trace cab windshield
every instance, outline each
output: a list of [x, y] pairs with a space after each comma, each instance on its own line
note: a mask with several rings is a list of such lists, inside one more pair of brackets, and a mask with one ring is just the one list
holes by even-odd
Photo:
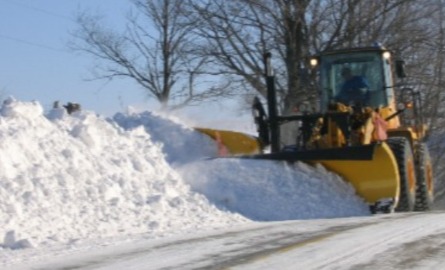
[[323, 56], [321, 70], [322, 104], [322, 108], [326, 109], [331, 102], [340, 102], [346, 105], [358, 105], [376, 107], [387, 105], [385, 97], [385, 85], [383, 75], [383, 64], [382, 57], [380, 52], [360, 52], [362, 53], [327, 55]]

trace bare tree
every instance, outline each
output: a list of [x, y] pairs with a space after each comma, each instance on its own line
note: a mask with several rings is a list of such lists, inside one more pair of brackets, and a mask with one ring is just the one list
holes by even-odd
[[[220, 66], [219, 74], [230, 74], [232, 78], [242, 81], [242, 85], [264, 96], [266, 92], [262, 56], [266, 51], [271, 52], [274, 57], [274, 67], [276, 74], [276, 83], [281, 113], [290, 114], [298, 104], [304, 102], [309, 102], [316, 106], [318, 93], [309, 75], [308, 60], [309, 56], [323, 50], [362, 45], [370, 45], [380, 38], [379, 34], [383, 27], [387, 27], [398, 17], [394, 15], [409, 1], [403, 0], [394, 1], [382, 0], [377, 3], [367, 1], [351, 0], [330, 0], [326, 1], [294, 0], [216, 0], [212, 1], [200, 0], [189, 0], [197, 14], [204, 22], [199, 25], [198, 33], [207, 43], [202, 52]], [[292, 137], [292, 130], [282, 130], [283, 137]]]
[[202, 53], [211, 58], [220, 68], [214, 71], [220, 74], [230, 75], [233, 81], [241, 80], [240, 86], [253, 89], [265, 97], [266, 91], [263, 75], [263, 53], [272, 51], [276, 63], [276, 75], [280, 78], [277, 82], [277, 88], [280, 93], [280, 97], [283, 111], [291, 108], [295, 99], [302, 99], [307, 97], [300, 86], [300, 70], [304, 65], [305, 55], [307, 55], [305, 11], [310, 1], [260, 1], [256, 0], [226, 1], [221, 0], [211, 1], [189, 1], [194, 8], [197, 15], [204, 21], [197, 30], [199, 35], [208, 42], [203, 48]]
[[[378, 42], [383, 43], [388, 46], [399, 41], [396, 37], [395, 26], [406, 28], [410, 26], [409, 19], [416, 20], [418, 12], [407, 10], [410, 6], [411, 0], [380, 0], [376, 1], [346, 0], [338, 1], [330, 0], [328, 1], [321, 1], [315, 4], [312, 9], [312, 13], [311, 29], [313, 30], [311, 34], [312, 43], [315, 49], [320, 51], [324, 50], [362, 46], [370, 46], [374, 43]], [[414, 12], [406, 14], [410, 11]]]
[[[417, 42], [429, 36], [421, 32], [410, 36], [409, 31], [414, 31], [420, 14], [410, 5], [416, 1], [408, 0], [381, 0], [377, 1], [341, 0], [314, 1], [308, 0], [217, 0], [213, 1], [199, 0], [189, 0], [190, 6], [194, 7], [197, 16], [203, 21], [197, 30], [198, 34], [208, 42], [201, 52], [220, 66], [215, 72], [222, 74], [230, 74], [234, 80], [239, 79], [249, 88], [264, 96], [266, 92], [263, 77], [262, 55], [268, 50], [274, 55], [279, 97], [282, 112], [289, 113], [297, 103], [307, 101], [316, 102], [316, 93], [310, 83], [307, 71], [307, 59], [311, 54], [330, 49], [359, 46], [369, 46], [377, 42], [385, 43], [390, 46], [397, 45], [397, 50], [404, 49], [403, 45]], [[401, 39], [410, 37], [409, 42], [402, 43]]]
[[192, 45], [191, 40], [195, 38], [192, 31], [198, 24], [200, 20], [184, 20], [185, 2], [180, 0], [155, 0], [151, 1], [139, 0], [132, 0], [133, 10], [127, 17], [128, 25], [123, 33], [104, 27], [100, 17], [86, 13], [79, 14], [77, 18], [78, 28], [74, 34], [75, 40], [72, 45], [74, 49], [94, 57], [98, 60], [94, 72], [94, 78], [99, 79], [130, 78], [145, 90], [149, 97], [153, 97], [161, 103], [164, 108], [176, 109], [188, 105], [192, 105], [205, 99], [217, 98], [230, 93], [224, 91], [227, 85], [216, 86], [206, 82], [206, 78], [202, 76], [208, 62], [206, 57], [196, 58], [191, 52], [196, 49]]
[[[426, 27], [422, 32], [428, 33], [428, 37], [422, 42], [409, 47], [408, 55], [410, 60], [409, 71], [414, 79], [414, 83], [416, 87], [422, 95], [424, 116], [428, 123], [430, 136], [428, 141], [433, 157], [436, 180], [436, 191], [438, 196], [445, 196], [445, 181], [443, 181], [445, 174], [445, 168], [443, 160], [445, 159], [445, 146], [443, 142], [445, 119], [444, 115], [445, 111], [444, 77], [445, 67], [445, 27], [444, 23], [445, 19], [445, 1], [440, 0], [429, 4], [426, 9], [423, 5], [423, 10], [428, 14], [418, 20]], [[418, 7], [424, 3], [420, 2]]]

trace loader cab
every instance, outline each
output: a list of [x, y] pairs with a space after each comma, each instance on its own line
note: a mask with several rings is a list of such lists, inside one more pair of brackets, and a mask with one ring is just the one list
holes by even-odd
[[352, 106], [356, 105], [374, 107], [372, 108], [388, 107], [394, 99], [392, 71], [391, 70], [391, 55], [389, 51], [379, 48], [361, 48], [363, 49], [342, 50], [323, 53], [311, 62], [312, 65], [316, 64], [319, 65], [319, 69], [321, 97], [321, 107], [322, 111], [326, 111], [330, 104], [337, 102]]

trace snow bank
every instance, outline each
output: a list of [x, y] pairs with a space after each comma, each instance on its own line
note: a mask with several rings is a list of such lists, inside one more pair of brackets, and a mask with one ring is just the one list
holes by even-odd
[[64, 109], [53, 109], [46, 116], [39, 102], [22, 102], [9, 98], [0, 109], [0, 248], [18, 249], [56, 243], [73, 243], [87, 239], [121, 236], [142, 233], [152, 237], [204, 228], [227, 226], [246, 222], [250, 219], [259, 221], [334, 217], [369, 214], [367, 207], [354, 193], [353, 189], [336, 176], [325, 171], [300, 164], [290, 165], [268, 161], [229, 159], [208, 159], [217, 155], [217, 148], [213, 141], [206, 136], [179, 122], [148, 112], [137, 114], [116, 114], [113, 119], [106, 119], [91, 112], [78, 112], [68, 115]]
[[35, 102], [20, 102], [10, 98], [3, 105], [0, 112], [0, 245], [4, 248], [20, 248], [56, 242], [74, 242], [80, 239], [143, 233], [147, 233], [154, 236], [209, 226], [221, 226], [246, 221], [238, 215], [221, 212], [213, 206], [202, 196], [192, 192], [165, 160], [165, 156], [159, 144], [153, 142], [149, 134], [140, 127], [130, 131], [124, 131], [114, 123], [88, 112], [79, 112], [68, 116], [63, 109], [54, 109], [46, 117], [40, 104]]
[[129, 129], [142, 126], [152, 136], [153, 140], [163, 145], [164, 151], [171, 154], [169, 160], [192, 189], [204, 195], [221, 209], [239, 213], [250, 219], [262, 221], [297, 219], [343, 217], [348, 216], [369, 215], [369, 207], [356, 195], [353, 187], [343, 181], [340, 177], [325, 170], [321, 167], [315, 168], [302, 163], [298, 163], [292, 166], [285, 163], [260, 160], [221, 159], [208, 159], [216, 156], [216, 148], [213, 142], [206, 137], [192, 130], [179, 122], [147, 112], [139, 114], [119, 114], [113, 118], [123, 127]]
[[183, 164], [206, 157], [213, 157], [217, 155], [217, 148], [213, 141], [205, 135], [199, 133], [182, 123], [178, 119], [165, 117], [151, 112], [143, 112], [141, 113], [134, 113], [128, 114], [118, 113], [113, 118], [122, 128], [129, 130], [142, 126], [154, 142], [161, 144], [167, 160], [172, 165], [179, 165]]
[[203, 194], [222, 209], [239, 213], [252, 220], [261, 221], [341, 217], [369, 215], [369, 209], [362, 199], [356, 196], [354, 188], [349, 184], [345, 183], [340, 177], [325, 170], [321, 166], [316, 169], [302, 163], [289, 164], [285, 162], [279, 162], [260, 160], [234, 159], [216, 159], [191, 163], [181, 168], [180, 173], [193, 189]]

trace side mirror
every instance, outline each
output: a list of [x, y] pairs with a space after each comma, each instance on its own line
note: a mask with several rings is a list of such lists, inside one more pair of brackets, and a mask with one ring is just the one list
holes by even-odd
[[405, 61], [403, 60], [397, 60], [395, 61], [395, 65], [396, 73], [397, 77], [401, 78], [405, 78], [406, 77], [405, 68]]

